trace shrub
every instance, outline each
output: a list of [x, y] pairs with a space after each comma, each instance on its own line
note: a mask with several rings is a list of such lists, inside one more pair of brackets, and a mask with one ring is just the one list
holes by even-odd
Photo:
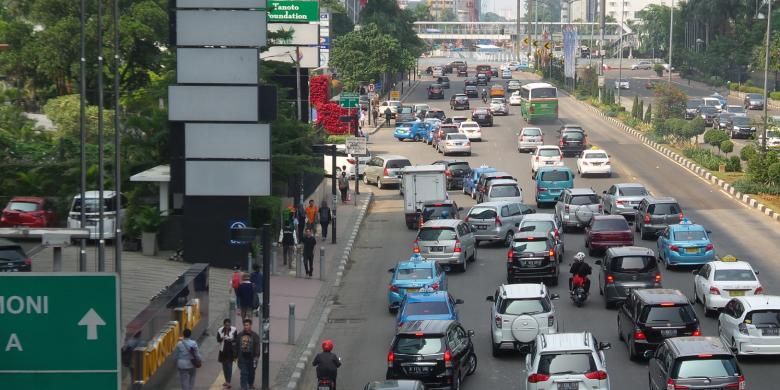
[[769, 180], [770, 180], [771, 184], [777, 186], [780, 182], [780, 162], [775, 162], [769, 166], [767, 174]]
[[734, 148], [734, 144], [732, 141], [728, 140], [724, 140], [719, 144], [719, 148], [723, 153], [727, 154], [732, 152]]
[[641, 123], [637, 118], [633, 117], [629, 117], [624, 120], [624, 122], [625, 124], [630, 127], [635, 128]]
[[740, 172], [742, 171], [741, 166], [741, 161], [739, 157], [737, 156], [731, 156], [727, 162], [726, 165], [726, 171], [731, 172]]
[[652, 103], [649, 103], [647, 107], [647, 109], [644, 114], [644, 118], [643, 118], [645, 123], [651, 123], [652, 119]]
[[720, 148], [722, 142], [728, 140], [728, 135], [720, 130], [710, 129], [704, 133], [704, 142], [714, 147]]
[[778, 92], [771, 92], [770, 94], [770, 98], [774, 100], [780, 100], [780, 91], [776, 91]]
[[740, 158], [744, 161], [750, 161], [757, 153], [755, 146], [751, 145], [746, 145], [741, 149], [740, 154]]
[[688, 147], [683, 150], [684, 156], [694, 161], [705, 168], [716, 172], [721, 164], [726, 165], [727, 161], [725, 158], [713, 154], [711, 150], [695, 147]]
[[747, 178], [743, 178], [734, 182], [733, 187], [738, 191], [744, 194], [759, 194], [780, 195], [780, 189], [776, 186], [772, 186], [756, 182]]

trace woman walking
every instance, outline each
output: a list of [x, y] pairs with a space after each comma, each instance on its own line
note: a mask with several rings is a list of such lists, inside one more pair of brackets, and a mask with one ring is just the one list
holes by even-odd
[[191, 329], [184, 329], [183, 333], [183, 337], [177, 344], [175, 350], [176, 363], [179, 374], [182, 390], [193, 390], [195, 381], [196, 369], [200, 367], [202, 363], [202, 359], [198, 347], [197, 342], [191, 339]]
[[349, 189], [349, 181], [347, 177], [346, 176], [346, 172], [342, 171], [341, 176], [338, 181], [338, 186], [341, 193], [341, 199], [342, 203], [346, 203], [347, 201], [347, 197]]
[[321, 234], [323, 240], [327, 238], [328, 231], [328, 227], [331, 219], [331, 211], [326, 200], [322, 200], [321, 205], [319, 209], [319, 222], [321, 226]]
[[218, 360], [222, 365], [224, 380], [223, 388], [232, 388], [231, 381], [234, 361], [237, 359], [236, 347], [237, 347], [236, 341], [237, 329], [231, 325], [230, 319], [224, 319], [223, 326], [217, 332], [217, 340], [220, 346], [219, 349]]

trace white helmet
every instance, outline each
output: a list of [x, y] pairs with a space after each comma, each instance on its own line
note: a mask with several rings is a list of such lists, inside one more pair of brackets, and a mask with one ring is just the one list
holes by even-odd
[[574, 260], [579, 262], [584, 260], [586, 256], [585, 255], [583, 252], [579, 252], [574, 256]]

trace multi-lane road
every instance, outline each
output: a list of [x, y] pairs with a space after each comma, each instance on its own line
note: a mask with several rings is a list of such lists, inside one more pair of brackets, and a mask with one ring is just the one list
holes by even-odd
[[[732, 254], [750, 261], [758, 269], [767, 294], [780, 294], [777, 245], [780, 240], [780, 226], [759, 213], [742, 205], [711, 185], [644, 145], [569, 97], [561, 97], [559, 123], [542, 125], [546, 143], [554, 143], [560, 122], [578, 123], [587, 129], [590, 142], [608, 151], [613, 161], [613, 176], [609, 178], [575, 178], [575, 187], [591, 187], [599, 193], [615, 182], [642, 182], [654, 195], [676, 196], [688, 217], [710, 229], [719, 255]], [[398, 261], [409, 257], [416, 232], [407, 229], [404, 222], [402, 199], [397, 189], [379, 190], [361, 185], [361, 191], [373, 191], [376, 197], [361, 231], [323, 336], [334, 340], [343, 365], [339, 373], [339, 388], [358, 389], [370, 380], [385, 379], [387, 348], [394, 334], [394, 317], [388, 313], [386, 294], [390, 274], [386, 271]], [[517, 353], [508, 353], [498, 358], [491, 356], [489, 307], [485, 300], [505, 278], [505, 250], [502, 246], [482, 244], [478, 249], [477, 260], [465, 273], [451, 273], [448, 291], [466, 302], [459, 307], [460, 320], [466, 328], [476, 331], [474, 339], [479, 365], [476, 373], [464, 382], [465, 389], [520, 389], [527, 373], [522, 372], [522, 356]], [[616, 310], [606, 310], [595, 283], [589, 303], [578, 309], [569, 301], [563, 274], [560, 286], [551, 289], [563, 298], [555, 303], [563, 331], [592, 331], [600, 341], [610, 342], [613, 348], [605, 352], [612, 389], [647, 389], [647, 364], [629, 361], [626, 346], [618, 340], [616, 329]], [[485, 164], [513, 174], [522, 186], [526, 203], [533, 204], [534, 185], [530, 178], [530, 157], [515, 150], [516, 131], [525, 125], [517, 107], [511, 107], [511, 116], [496, 118], [494, 127], [483, 128], [484, 142], [473, 144], [473, 154], [469, 157], [450, 157], [468, 161], [473, 168]], [[388, 127], [371, 137], [370, 152], [406, 155], [415, 164], [427, 164], [442, 157], [424, 143], [397, 142]], [[776, 389], [780, 380], [780, 372], [775, 370], [778, 359], [756, 358], [741, 362], [750, 389]], [[453, 114], [448, 105], [449, 96], [463, 88], [462, 78], [452, 77], [452, 88], [445, 91], [445, 101], [427, 101], [424, 89], [430, 81], [423, 81], [407, 99], [406, 103], [424, 102], [445, 110], [448, 115], [464, 115], [463, 110]], [[692, 296], [692, 276], [690, 270], [663, 271], [663, 284]], [[584, 249], [582, 232], [565, 233], [566, 251], [561, 273], [567, 273], [571, 256]], [[716, 335], [717, 319], [705, 318], [700, 306], [695, 306], [705, 335]], [[458, 190], [450, 192], [450, 197], [467, 210], [475, 202]], [[302, 388], [314, 388], [313, 371], [309, 368]], [[642, 241], [637, 235], [635, 243], [656, 250], [655, 241]], [[576, 171], [574, 158], [566, 158], [566, 165]], [[526, 82], [528, 74], [517, 73], [516, 77]], [[472, 107], [482, 106], [481, 101], [472, 98]], [[551, 207], [538, 212], [552, 212]], [[595, 258], [587, 258], [592, 266]]]

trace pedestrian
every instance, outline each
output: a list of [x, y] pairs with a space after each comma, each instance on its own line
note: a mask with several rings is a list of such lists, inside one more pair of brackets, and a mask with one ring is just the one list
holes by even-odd
[[243, 330], [238, 336], [238, 367], [240, 371], [240, 382], [241, 390], [255, 389], [254, 384], [255, 376], [258, 360], [260, 356], [260, 336], [251, 329], [252, 323], [252, 319], [243, 319]]
[[338, 184], [339, 190], [341, 194], [341, 199], [342, 203], [346, 203], [348, 198], [347, 195], [348, 195], [349, 187], [349, 181], [344, 171], [342, 171], [341, 176], [339, 179]]
[[251, 318], [252, 312], [255, 309], [259, 307], [259, 303], [258, 298], [255, 292], [255, 289], [250, 279], [250, 274], [242, 274], [242, 280], [237, 290], [240, 304], [239, 306], [242, 319]]
[[263, 274], [260, 269], [261, 269], [259, 264], [253, 264], [253, 271], [250, 275], [250, 280], [253, 285], [255, 294], [257, 295], [257, 301], [258, 305], [255, 309], [255, 317], [259, 317], [259, 309], [262, 302], [263, 295], [264, 289], [264, 281]]
[[391, 126], [390, 121], [391, 123], [392, 112], [390, 108], [388, 107], [387, 107], [384, 112], [386, 126], [390, 127]]
[[313, 263], [314, 251], [316, 244], [316, 239], [311, 229], [306, 229], [303, 240], [302, 239], [303, 247], [303, 260], [306, 273], [306, 276], [310, 278], [313, 272]]
[[136, 366], [133, 361], [133, 354], [134, 350], [144, 344], [141, 338], [142, 332], [138, 330], [130, 339], [126, 340], [125, 344], [121, 350], [121, 358], [122, 364], [126, 367], [130, 369], [130, 379], [136, 378], [135, 377]]
[[193, 390], [195, 381], [196, 369], [202, 365], [202, 359], [198, 347], [197, 342], [191, 339], [191, 330], [187, 328], [183, 330], [183, 338], [177, 344], [175, 350], [176, 363], [179, 374], [181, 386], [182, 390]]
[[305, 210], [306, 218], [306, 229], [309, 229], [316, 233], [316, 225], [318, 214], [318, 208], [315, 204], [313, 199], [310, 199], [308, 205]]
[[319, 221], [321, 228], [321, 233], [323, 241], [327, 238], [328, 231], [328, 227], [330, 223], [331, 217], [331, 210], [328, 205], [326, 200], [322, 200], [319, 210]]
[[378, 125], [377, 124], [379, 113], [378, 109], [375, 106], [372, 110], [372, 115], [374, 123], [374, 126]]
[[241, 275], [242, 273], [240, 269], [240, 265], [236, 264], [233, 268], [233, 273], [231, 277], [230, 291], [235, 295], [236, 299], [236, 305], [238, 308], [239, 304], [237, 290], [240, 284], [241, 280]]
[[231, 320], [227, 318], [223, 320], [223, 327], [218, 329], [216, 337], [219, 344], [219, 349], [218, 360], [222, 365], [224, 380], [223, 388], [232, 388], [231, 382], [232, 380], [233, 365], [237, 357], [236, 339], [237, 333], [237, 329], [231, 325]]
[[301, 203], [296, 209], [296, 227], [297, 235], [299, 238], [303, 236], [303, 232], [305, 227], [306, 217], [304, 211], [304, 207]]
[[360, 120], [360, 125], [361, 127], [365, 126], [366, 117], [366, 113], [364, 109], [361, 108], [360, 113], [359, 122]]
[[286, 265], [288, 264], [291, 269], [294, 257], [294, 248], [298, 243], [296, 232], [292, 225], [292, 224], [287, 223], [280, 234], [279, 242], [282, 244], [283, 252], [283, 264]]

